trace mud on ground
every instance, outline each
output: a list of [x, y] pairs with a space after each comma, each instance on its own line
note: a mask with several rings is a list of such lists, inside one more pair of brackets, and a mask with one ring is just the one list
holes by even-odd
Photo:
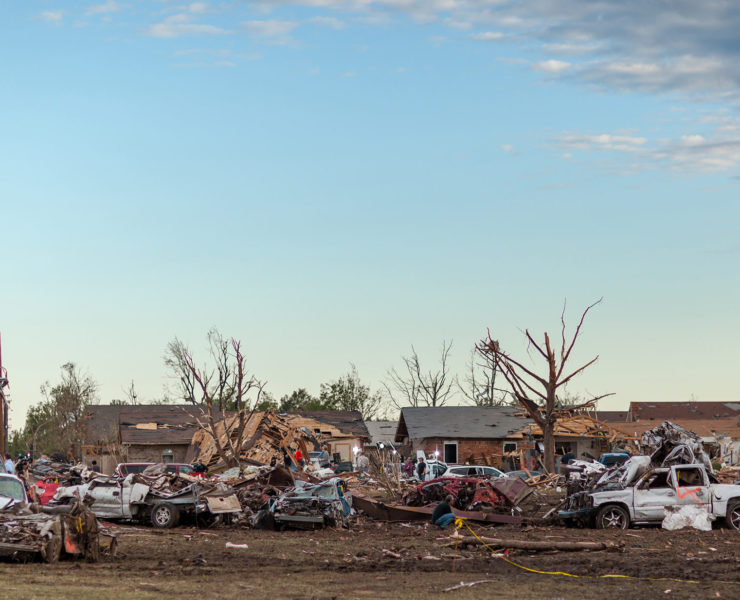
[[[263, 599], [404, 598], [408, 599], [451, 598], [551, 599], [740, 598], [740, 534], [724, 529], [702, 532], [687, 530], [668, 532], [654, 527], [615, 532], [548, 527], [526, 528], [510, 526], [491, 528], [473, 526], [482, 534], [505, 538], [537, 540], [618, 541], [624, 545], [620, 551], [576, 552], [510, 552], [512, 561], [537, 570], [562, 571], [581, 576], [577, 578], [531, 573], [505, 562], [484, 548], [457, 549], [448, 546], [450, 532], [421, 524], [390, 524], [362, 521], [350, 530], [294, 531], [277, 532], [233, 529], [203, 530], [185, 528], [163, 531], [140, 527], [118, 527], [118, 554], [94, 564], [68, 560], [55, 564], [0, 562], [0, 597], [11, 599], [116, 599], [181, 598], [216, 599], [238, 598]], [[478, 581], [486, 582], [445, 592], [448, 587]], [[648, 578], [691, 579], [699, 583], [666, 580], [652, 581]], [[226, 543], [247, 544], [249, 548], [226, 548]], [[640, 579], [597, 578], [617, 574]]]

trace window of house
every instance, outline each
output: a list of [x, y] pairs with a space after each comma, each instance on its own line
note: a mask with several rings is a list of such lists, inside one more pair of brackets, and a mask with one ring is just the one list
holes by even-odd
[[171, 449], [167, 449], [162, 452], [162, 462], [165, 463], [169, 463], [174, 462], [174, 454], [172, 450]]
[[515, 442], [505, 442], [503, 446], [503, 451], [504, 453], [511, 452], [515, 452], [517, 449], [517, 443]]

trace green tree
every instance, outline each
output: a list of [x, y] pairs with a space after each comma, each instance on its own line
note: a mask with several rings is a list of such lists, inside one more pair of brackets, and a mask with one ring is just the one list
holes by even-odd
[[85, 433], [85, 414], [87, 406], [97, 400], [97, 383], [88, 375], [81, 373], [73, 362], [61, 366], [61, 381], [54, 386], [47, 382], [41, 386], [42, 400], [28, 410], [24, 427], [22, 431], [14, 433], [11, 440], [14, 450], [18, 452], [31, 452], [36, 456], [40, 453], [50, 453], [58, 450], [64, 454], [72, 453], [76, 457], [80, 456], [82, 443]]
[[322, 403], [321, 399], [313, 396], [305, 388], [299, 388], [289, 395], [285, 395], [281, 398], [279, 408], [281, 412], [292, 411], [301, 411], [332, 410], [334, 407], [329, 407]]
[[329, 410], [351, 410], [360, 412], [364, 420], [372, 420], [376, 418], [383, 404], [383, 394], [378, 391], [371, 393], [370, 387], [361, 383], [358, 372], [354, 364], [351, 364], [351, 371], [335, 381], [325, 384], [321, 384], [319, 401]]
[[269, 411], [267, 410], [275, 411], [279, 411], [279, 405], [276, 399], [270, 393], [265, 391], [262, 395], [260, 402], [255, 406], [255, 411]]

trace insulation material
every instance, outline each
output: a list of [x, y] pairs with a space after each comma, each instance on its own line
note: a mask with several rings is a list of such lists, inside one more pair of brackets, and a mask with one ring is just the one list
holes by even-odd
[[714, 518], [706, 509], [698, 505], [693, 504], [691, 505], [671, 506], [665, 508], [665, 516], [662, 522], [662, 528], [667, 530], [672, 531], [689, 527], [702, 531], [711, 531]]

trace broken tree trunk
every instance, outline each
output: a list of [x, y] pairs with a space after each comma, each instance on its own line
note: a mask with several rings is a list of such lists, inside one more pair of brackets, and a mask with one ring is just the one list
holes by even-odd
[[604, 542], [598, 542], [542, 541], [520, 540], [486, 537], [454, 536], [448, 545], [453, 546], [457, 544], [460, 547], [482, 544], [498, 548], [510, 548], [534, 551], [547, 551], [551, 550], [566, 551], [577, 551], [590, 550], [594, 551], [617, 548], [621, 546], [616, 543], [608, 541]]

